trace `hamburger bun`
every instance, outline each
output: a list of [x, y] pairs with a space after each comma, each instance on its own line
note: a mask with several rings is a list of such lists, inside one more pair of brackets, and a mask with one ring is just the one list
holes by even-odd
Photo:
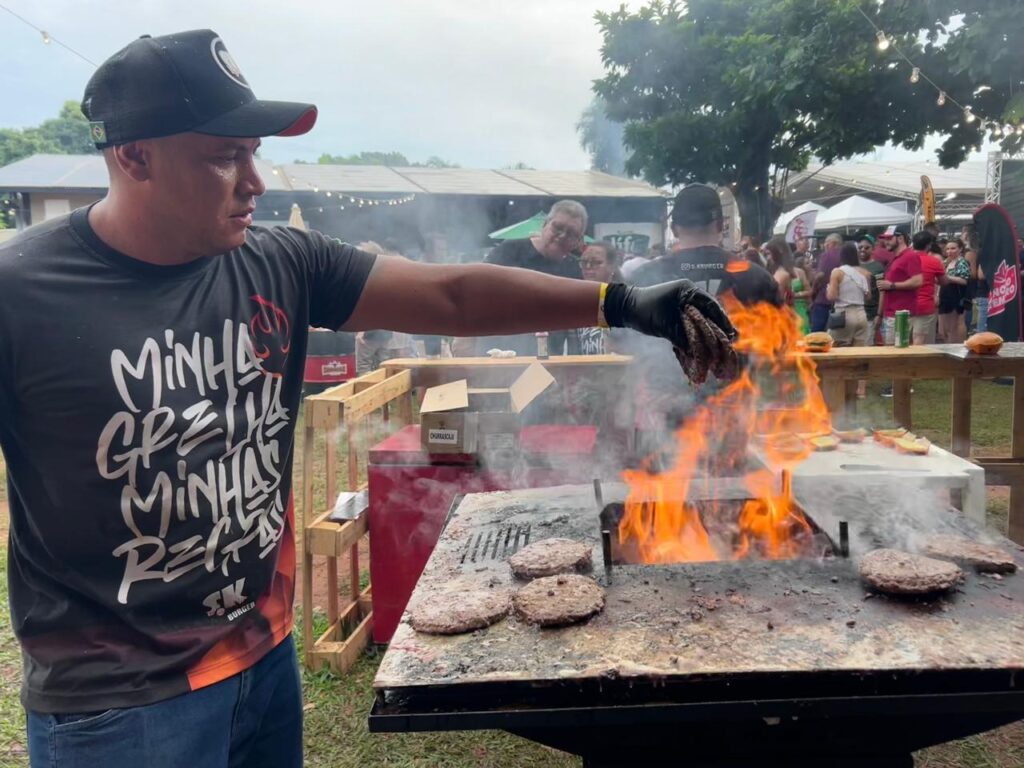
[[815, 352], [826, 352], [830, 350], [834, 342], [830, 334], [823, 332], [808, 333], [803, 340], [805, 346], [808, 351]]
[[964, 343], [967, 348], [972, 352], [978, 354], [997, 354], [1004, 342], [1001, 336], [993, 332], [986, 331], [977, 333], [968, 338]]

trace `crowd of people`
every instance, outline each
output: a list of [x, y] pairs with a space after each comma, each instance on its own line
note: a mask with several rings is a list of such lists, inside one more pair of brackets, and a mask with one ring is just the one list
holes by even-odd
[[[912, 236], [905, 227], [875, 235], [864, 232], [849, 238], [834, 232], [821, 239], [819, 251], [806, 236], [791, 243], [779, 235], [762, 244], [755, 236], [744, 236], [736, 248], [715, 259], [747, 264], [760, 279], [760, 298], [793, 308], [803, 333], [829, 332], [836, 346], [893, 345], [895, 313], [904, 309], [911, 314], [912, 344], [961, 343], [970, 332], [986, 330], [988, 281], [977, 257], [977, 238], [972, 226], [965, 226], [960, 236], [943, 237], [932, 223]], [[551, 208], [541, 232], [527, 239], [507, 241], [493, 250], [486, 261], [559, 275], [604, 282], [614, 280], [643, 284], [645, 274], [698, 278], [707, 270], [702, 261], [707, 254], [693, 254], [684, 229], [665, 250], [659, 247], [643, 254], [622, 254], [607, 242], [585, 242], [587, 211], [575, 201], [559, 201]], [[551, 337], [547, 346], [552, 354], [600, 354], [614, 350], [606, 330], [590, 328]], [[686, 219], [680, 204], [696, 203], [698, 211], [713, 210], [712, 187], [689, 185], [675, 203], [673, 229]], [[519, 354], [535, 354], [533, 338], [483, 339], [467, 352], [483, 355], [488, 347], [514, 350]], [[719, 230], [701, 247], [721, 246]], [[718, 291], [717, 282], [703, 287]]]

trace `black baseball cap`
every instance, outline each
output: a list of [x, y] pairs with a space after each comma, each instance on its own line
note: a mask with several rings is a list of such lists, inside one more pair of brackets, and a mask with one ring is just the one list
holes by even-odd
[[715, 220], [723, 219], [722, 204], [717, 190], [711, 186], [699, 183], [694, 183], [686, 186], [677, 193], [671, 215], [673, 225], [681, 227], [701, 227], [706, 226]]
[[86, 86], [81, 109], [90, 122], [90, 136], [98, 149], [141, 139], [154, 138], [192, 131], [211, 135], [235, 137], [293, 136], [307, 133], [316, 122], [317, 108], [312, 104], [258, 100], [220, 37], [213, 30], [192, 30], [158, 37], [144, 36], [134, 41], [101, 64]]

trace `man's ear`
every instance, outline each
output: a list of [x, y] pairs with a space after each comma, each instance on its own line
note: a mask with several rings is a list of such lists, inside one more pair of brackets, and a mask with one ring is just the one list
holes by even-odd
[[136, 141], [112, 147], [113, 158], [117, 166], [122, 173], [133, 180], [141, 182], [149, 180], [151, 173], [151, 155], [149, 146], [145, 142]]

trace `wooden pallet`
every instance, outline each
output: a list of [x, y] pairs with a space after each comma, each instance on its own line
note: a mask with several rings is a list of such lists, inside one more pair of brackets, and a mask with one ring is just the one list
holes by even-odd
[[[372, 588], [360, 591], [359, 541], [368, 534], [367, 510], [363, 509], [356, 519], [338, 523], [329, 519], [338, 493], [338, 445], [343, 439], [347, 449], [348, 476], [345, 490], [357, 491], [365, 488], [359, 481], [360, 462], [366, 460], [367, 440], [360, 451], [360, 436], [365, 438], [370, 430], [369, 419], [381, 413], [390, 430], [410, 424], [412, 419], [411, 378], [409, 371], [390, 373], [382, 369], [305, 398], [305, 419], [302, 509], [303, 529], [303, 591], [306, 601], [303, 612], [304, 657], [306, 665], [313, 670], [328, 668], [341, 674], [350, 669], [369, 642], [372, 625]], [[328, 604], [328, 629], [318, 638], [313, 638], [313, 560], [314, 556], [327, 558]], [[325, 441], [325, 461], [323, 469], [326, 491], [323, 499], [314, 499], [314, 480], [318, 470], [315, 459], [317, 440]], [[338, 560], [347, 554], [349, 558], [349, 603], [341, 609], [338, 591]]]

